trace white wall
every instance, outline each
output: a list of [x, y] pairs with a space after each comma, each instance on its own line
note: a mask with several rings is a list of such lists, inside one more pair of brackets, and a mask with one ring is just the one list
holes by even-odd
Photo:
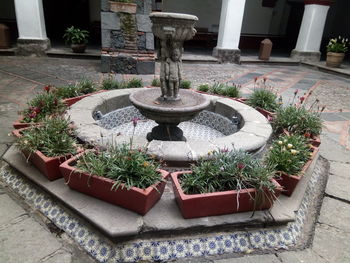
[[221, 4], [221, 0], [163, 0], [162, 11], [165, 12], [175, 12], [191, 14], [195, 15], [200, 19], [196, 24], [196, 28], [207, 28], [211, 32], [217, 32], [219, 24], [220, 18]]
[[[268, 8], [261, 5], [262, 0], [246, 0], [245, 10], [243, 19], [242, 34], [284, 34], [289, 13], [286, 4], [287, 0], [278, 0], [275, 8]], [[199, 20], [196, 27], [199, 28], [207, 28], [211, 32], [217, 32], [220, 19], [221, 4], [222, 0], [163, 0], [162, 11], [167, 12], [176, 12], [192, 14], [198, 16]]]

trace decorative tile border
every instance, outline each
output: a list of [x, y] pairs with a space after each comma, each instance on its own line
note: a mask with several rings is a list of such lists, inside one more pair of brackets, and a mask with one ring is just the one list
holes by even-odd
[[303, 199], [299, 209], [296, 214], [296, 220], [283, 227], [277, 227], [246, 231], [240, 231], [229, 233], [204, 234], [199, 237], [182, 237], [171, 239], [164, 238], [156, 240], [135, 240], [117, 244], [113, 243], [96, 231], [91, 229], [72, 213], [66, 209], [43, 191], [35, 187], [24, 177], [11, 172], [11, 168], [7, 165], [3, 166], [0, 171], [0, 180], [4, 181], [9, 187], [25, 199], [25, 201], [39, 210], [49, 218], [56, 226], [64, 231], [82, 247], [86, 251], [99, 262], [136, 262], [141, 260], [164, 261], [185, 258], [247, 252], [254, 250], [283, 249], [294, 246], [301, 236], [308, 210], [313, 197], [317, 190], [316, 184], [322, 175], [324, 171], [317, 162], [310, 179]]

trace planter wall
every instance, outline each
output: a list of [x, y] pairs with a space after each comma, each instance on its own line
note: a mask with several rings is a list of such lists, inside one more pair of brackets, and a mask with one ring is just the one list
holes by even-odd
[[[72, 157], [72, 155], [70, 154], [65, 156], [53, 157], [49, 157], [45, 156], [42, 152], [38, 151], [31, 153], [24, 151], [23, 152], [23, 153], [27, 160], [28, 160], [46, 177], [51, 181], [61, 178], [62, 178], [62, 175], [59, 168], [60, 164], [61, 164], [68, 159]], [[18, 130], [14, 130], [13, 133], [16, 137], [22, 137], [21, 132], [26, 129], [20, 129]]]
[[70, 106], [74, 104], [84, 98], [98, 93], [104, 92], [107, 90], [101, 90], [99, 91], [98, 91], [91, 93], [75, 97], [63, 99], [64, 103], [68, 106]]
[[131, 14], [135, 14], [137, 10], [137, 5], [133, 3], [127, 3], [121, 2], [109, 1], [110, 7], [110, 11], [118, 13], [119, 12], [127, 13]]
[[13, 123], [13, 127], [16, 129], [21, 129], [29, 127], [33, 125], [37, 125], [41, 123], [28, 123], [22, 122], [23, 118], [23, 116], [21, 116], [18, 120]]
[[297, 175], [289, 175], [283, 172], [281, 172], [279, 177], [274, 179], [285, 189], [282, 192], [283, 195], [290, 196], [292, 195], [299, 182], [310, 166], [312, 162], [316, 157], [319, 150], [318, 146], [313, 148], [312, 156], [305, 164], [303, 167], [301, 172]]
[[251, 197], [254, 198], [257, 192], [255, 188], [248, 189], [244, 189], [238, 192], [236, 190], [212, 193], [188, 195], [183, 192], [180, 185], [179, 178], [182, 174], [191, 172], [176, 172], [171, 174], [171, 178], [173, 182], [173, 187], [176, 201], [184, 218], [194, 218], [235, 213], [268, 209], [273, 205], [273, 201], [280, 195], [281, 189], [280, 185], [274, 180], [273, 181], [276, 186], [275, 195], [274, 195], [267, 191], [265, 192], [268, 197], [258, 207], [254, 207], [254, 202]]
[[[160, 198], [165, 188], [166, 182], [160, 182], [145, 189], [141, 189], [133, 186], [130, 190], [120, 188], [111, 190], [112, 186], [114, 185], [114, 181], [110, 179], [80, 172], [73, 166], [80, 155], [73, 157], [61, 164], [60, 168], [66, 182], [70, 188], [83, 193], [113, 204], [117, 205], [135, 212], [144, 215], [153, 207]], [[162, 178], [166, 179], [169, 175], [168, 171], [160, 170]]]

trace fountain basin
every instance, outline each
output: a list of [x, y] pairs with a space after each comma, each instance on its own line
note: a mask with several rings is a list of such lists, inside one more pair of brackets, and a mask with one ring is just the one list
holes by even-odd
[[[165, 141], [155, 140], [148, 142], [145, 136], [134, 135], [134, 147], [147, 147], [147, 151], [152, 154], [165, 161], [172, 162], [174, 166], [198, 160], [200, 158], [208, 158], [208, 152], [225, 148], [231, 150], [242, 150], [254, 153], [262, 149], [265, 145], [272, 133], [272, 128], [264, 116], [250, 106], [244, 104], [231, 99], [218, 97], [209, 95], [204, 95], [210, 102], [206, 110], [216, 116], [219, 115], [227, 120], [232, 120], [233, 117], [240, 119], [239, 131], [226, 133], [221, 129], [222, 136], [218, 137], [198, 139], [190, 139], [186, 142], [182, 141]], [[109, 128], [99, 126], [99, 122], [93, 118], [93, 111], [100, 111], [105, 115], [119, 109], [132, 106], [129, 100], [129, 95], [141, 89], [124, 89], [122, 90], [115, 90], [93, 95], [83, 99], [72, 106], [67, 112], [67, 114], [72, 122], [77, 128], [77, 135], [81, 140], [100, 145], [126, 143], [130, 142], [131, 135], [123, 133], [120, 134]], [[129, 115], [124, 114], [124, 123], [131, 123], [132, 118], [137, 117], [132, 111]], [[206, 114], [204, 125], [208, 126], [216, 121], [216, 117], [209, 119]], [[223, 122], [218, 122], [211, 128], [220, 129], [217, 127], [223, 127]]]
[[193, 15], [176, 13], [162, 12], [155, 12], [150, 14], [150, 18], [153, 24], [152, 27], [152, 31], [154, 35], [161, 39], [167, 39], [167, 34], [171, 33], [166, 29], [175, 30], [172, 33], [172, 37], [178, 41], [183, 41], [191, 39], [194, 35], [196, 31], [191, 29], [195, 26], [194, 25], [198, 19], [197, 17]]

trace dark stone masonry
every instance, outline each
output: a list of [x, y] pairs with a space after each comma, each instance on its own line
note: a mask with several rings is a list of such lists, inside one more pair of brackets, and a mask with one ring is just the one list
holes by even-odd
[[137, 8], [136, 14], [117, 12], [117, 13], [110, 11], [109, 0], [101, 0], [101, 23], [102, 43], [101, 66], [101, 71], [104, 73], [139, 74], [154, 74], [155, 67], [154, 46], [154, 37], [151, 29], [152, 25], [149, 15], [152, 10], [152, 0], [136, 0]]

